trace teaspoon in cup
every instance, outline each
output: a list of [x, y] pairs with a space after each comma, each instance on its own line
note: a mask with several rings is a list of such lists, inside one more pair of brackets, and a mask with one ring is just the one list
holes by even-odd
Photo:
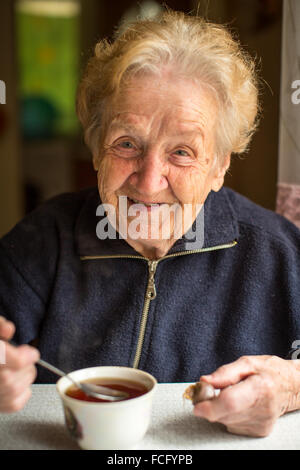
[[[74, 385], [80, 389], [87, 395], [96, 398], [104, 400], [113, 401], [118, 401], [126, 399], [129, 395], [125, 392], [111, 389], [111, 388], [95, 384], [78, 382], [75, 380], [68, 374], [47, 362], [41, 359], [40, 358], [37, 362], [39, 365], [49, 370], [58, 376], [65, 377], [71, 381]], [[10, 344], [14, 346], [19, 346], [12, 341], [6, 341]]]

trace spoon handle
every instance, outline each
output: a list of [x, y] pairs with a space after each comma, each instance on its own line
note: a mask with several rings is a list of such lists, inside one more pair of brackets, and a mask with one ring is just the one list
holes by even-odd
[[67, 374], [62, 371], [56, 367], [41, 359], [40, 358], [37, 362], [38, 364], [56, 374], [62, 377], [66, 376]]
[[[41, 359], [40, 358], [37, 362], [38, 364], [56, 374], [62, 377], [63, 377], [67, 374], [61, 370], [52, 365], [45, 361]], [[12, 340], [6, 341], [13, 346], [14, 346], [18, 347], [19, 345], [13, 341]]]
[[56, 367], [45, 361], [41, 359], [40, 358], [37, 362], [39, 365], [47, 369], [55, 374], [59, 376], [68, 378], [76, 387], [81, 388], [82, 388], [81, 384], [80, 384], [76, 381], [68, 374], [64, 372]]

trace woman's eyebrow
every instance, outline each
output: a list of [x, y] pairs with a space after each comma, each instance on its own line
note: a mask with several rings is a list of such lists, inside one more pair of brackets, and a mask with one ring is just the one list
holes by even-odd
[[[119, 130], [121, 129], [127, 131], [135, 131], [135, 132], [139, 130], [139, 127], [133, 124], [124, 122], [125, 121], [117, 120], [119, 121], [114, 121], [109, 125], [110, 130]], [[198, 137], [204, 138], [203, 137], [203, 132], [201, 128], [199, 128], [196, 130], [178, 129], [174, 131], [174, 136]]]
[[[191, 128], [191, 124], [195, 124], [195, 122], [191, 122], [187, 121], [178, 126], [177, 128], [170, 132], [169, 137], [178, 138], [186, 138], [190, 139], [195, 143], [202, 145], [205, 138], [205, 136], [202, 128], [199, 124], [193, 128]], [[144, 130], [142, 126], [139, 126], [126, 120], [122, 119], [117, 115], [111, 122], [109, 128], [110, 131], [122, 131], [135, 134], [143, 134]]]
[[131, 132], [136, 131], [137, 131], [137, 127], [134, 125], [128, 122], [118, 119], [114, 119], [109, 126], [110, 130], [120, 130], [120, 129]]

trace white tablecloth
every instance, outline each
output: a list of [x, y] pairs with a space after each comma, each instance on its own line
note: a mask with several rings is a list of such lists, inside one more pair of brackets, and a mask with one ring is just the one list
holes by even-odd
[[[136, 449], [141, 450], [195, 450], [199, 449], [216, 450], [289, 450], [300, 449], [300, 411], [295, 412], [284, 415], [277, 422], [271, 435], [265, 438], [253, 438], [229, 434], [223, 426], [217, 423], [210, 423], [193, 415], [191, 403], [181, 397], [188, 384], [178, 383], [180, 384], [159, 384], [154, 400], [151, 423], [148, 431], [144, 439]], [[54, 385], [32, 385], [33, 396], [22, 411], [11, 414], [0, 414], [0, 450], [11, 450], [30, 449], [42, 450], [51, 449], [75, 449], [79, 448], [69, 435], [64, 423], [64, 416], [61, 402]]]

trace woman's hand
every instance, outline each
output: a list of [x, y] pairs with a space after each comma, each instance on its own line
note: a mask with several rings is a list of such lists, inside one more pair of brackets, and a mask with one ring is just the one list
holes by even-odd
[[[33, 347], [26, 345], [15, 347], [7, 343], [1, 344], [1, 350], [4, 349], [4, 362], [2, 358], [0, 365], [0, 412], [9, 413], [15, 412], [20, 410], [25, 406], [31, 395], [31, 391], [30, 386], [36, 377], [36, 369], [34, 364], [39, 358], [39, 352]], [[14, 324], [0, 316], [0, 338], [9, 340], [13, 337], [15, 330]]]
[[199, 403], [194, 407], [194, 414], [210, 421], [223, 423], [231, 433], [251, 436], [264, 437], [270, 434], [278, 417], [289, 411], [300, 409], [300, 361], [296, 360], [291, 361], [282, 359], [276, 356], [245, 356], [232, 363], [222, 366], [210, 375], [202, 376], [200, 379], [222, 390], [217, 398]]

